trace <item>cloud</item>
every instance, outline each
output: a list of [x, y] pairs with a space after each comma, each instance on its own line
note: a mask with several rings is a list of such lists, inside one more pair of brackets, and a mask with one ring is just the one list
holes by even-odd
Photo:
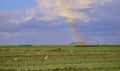
[[13, 11], [0, 11], [0, 18], [1, 24], [0, 25], [4, 25], [10, 23], [8, 24], [12, 23], [16, 24], [20, 23], [22, 19], [24, 16], [23, 12]]
[[0, 32], [0, 39], [5, 39], [17, 36], [20, 36], [21, 34], [22, 33], [16, 32], [12, 33], [8, 32]]
[[[2, 12], [1, 10], [0, 15], [0, 21], [3, 21], [0, 23], [4, 24], [9, 23], [13, 23], [18, 24], [22, 22], [26, 22], [32, 19], [34, 19], [44, 21], [52, 21], [60, 18], [61, 17], [66, 18], [68, 22], [72, 22], [75, 19], [77, 19], [83, 22], [89, 22], [93, 19], [99, 17], [97, 16], [101, 17], [102, 16], [101, 13], [108, 16], [106, 17], [109, 17], [111, 13], [107, 15], [108, 14], [107, 13], [100, 9], [99, 10], [99, 6], [103, 6], [107, 4], [108, 2], [108, 4], [113, 3], [113, 0], [91, 0], [93, 1], [89, 0], [36, 0], [36, 5], [32, 8], [27, 9], [25, 12], [26, 13], [20, 12]], [[118, 1], [114, 1], [115, 4], [118, 5]], [[90, 10], [87, 13], [82, 10]], [[105, 17], [104, 15], [102, 18]]]
[[42, 32], [16, 32], [12, 33], [6, 32], [0, 32], [0, 44], [66, 44], [72, 42], [71, 36], [68, 36], [69, 32], [59, 31], [60, 32], [56, 31], [46, 31]]
[[[5, 43], [12, 43], [17, 44], [15, 43], [28, 44], [28, 43], [32, 44], [36, 43], [35, 44], [39, 43], [44, 44], [51, 43], [68, 43], [76, 41], [74, 39], [75, 36], [71, 36], [74, 34], [71, 31], [72, 28], [68, 22], [74, 22], [75, 28], [77, 28], [80, 33], [80, 37], [83, 37], [83, 41], [84, 40], [90, 43], [103, 43], [103, 39], [105, 42], [112, 43], [119, 43], [120, 41], [120, 37], [119, 39], [120, 33], [119, 25], [120, 21], [120, 9], [119, 11], [120, 5], [119, 6], [120, 0], [76, 0], [36, 0], [36, 5], [32, 8], [27, 9], [25, 12], [11, 11], [0, 11], [0, 44]], [[92, 23], [90, 24], [84, 25], [84, 23]], [[81, 24], [82, 22], [83, 24], [83, 25]]]
[[27, 12], [26, 10], [27, 14], [26, 20], [31, 20], [29, 19], [35, 18], [39, 20], [44, 20], [45, 21], [49, 20], [53, 20], [57, 18], [59, 15], [60, 14], [59, 11], [55, 5], [55, 2], [52, 0], [36, 0], [37, 4], [34, 8], [29, 9]]
[[87, 23], [87, 21], [89, 22], [90, 21], [90, 17], [84, 12], [80, 11], [76, 11], [77, 9], [82, 10], [90, 8], [93, 9], [94, 7], [101, 6], [105, 5], [106, 3], [110, 3], [114, 0], [91, 0], [93, 1], [89, 0], [36, 0], [36, 4], [38, 4], [33, 8], [32, 8], [25, 12], [27, 13], [27, 14], [25, 18], [23, 19], [26, 21], [27, 21], [33, 18], [40, 20], [47, 21], [49, 21], [57, 19], [59, 17], [64, 17], [68, 19], [69, 22], [69, 20], [78, 19], [85, 22], [86, 21]]

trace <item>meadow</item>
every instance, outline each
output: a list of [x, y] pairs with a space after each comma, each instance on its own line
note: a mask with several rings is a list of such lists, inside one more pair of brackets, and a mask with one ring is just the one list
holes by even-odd
[[13, 45], [9, 46], [5, 45], [7, 46], [0, 46], [0, 71], [120, 71], [120, 45], [88, 45], [84, 46], [68, 45]]

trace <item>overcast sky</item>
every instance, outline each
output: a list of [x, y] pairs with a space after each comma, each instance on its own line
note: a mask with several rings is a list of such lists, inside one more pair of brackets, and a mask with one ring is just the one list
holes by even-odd
[[[78, 40], [90, 43], [91, 44], [120, 44], [120, 0], [0, 0], [0, 44], [68, 44], [74, 42], [78, 42]], [[79, 38], [79, 39], [76, 38], [80, 37]]]

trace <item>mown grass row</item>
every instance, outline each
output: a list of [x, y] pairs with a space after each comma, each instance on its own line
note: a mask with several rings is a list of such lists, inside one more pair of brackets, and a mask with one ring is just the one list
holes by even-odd
[[60, 68], [56, 68], [50, 69], [51, 68], [46, 69], [42, 69], [38, 68], [34, 69], [30, 68], [32, 69], [26, 69], [28, 68], [23, 69], [17, 68], [19, 69], [3, 69], [5, 70], [1, 69], [0, 70], [1, 71], [119, 71], [120, 69], [120, 67], [97, 67], [93, 68], [83, 67], [64, 67]]
[[118, 71], [120, 68], [120, 47], [105, 47], [101, 46], [97, 47], [76, 47], [69, 45], [71, 46], [66, 45], [68, 46], [47, 46], [17, 46], [11, 47], [13, 46], [7, 47], [0, 46], [0, 71]]

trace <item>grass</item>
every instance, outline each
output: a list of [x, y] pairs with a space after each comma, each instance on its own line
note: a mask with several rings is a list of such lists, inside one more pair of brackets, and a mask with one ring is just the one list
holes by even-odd
[[[46, 45], [36, 46], [38, 45], [29, 46], [23, 45], [25, 46], [0, 46], [0, 71], [119, 71], [120, 69], [120, 45], [102, 45], [91, 47], [91, 45], [87, 46], [81, 46], [77, 47], [73, 45]], [[48, 54], [48, 58], [47, 59], [43, 59], [47, 56]]]

